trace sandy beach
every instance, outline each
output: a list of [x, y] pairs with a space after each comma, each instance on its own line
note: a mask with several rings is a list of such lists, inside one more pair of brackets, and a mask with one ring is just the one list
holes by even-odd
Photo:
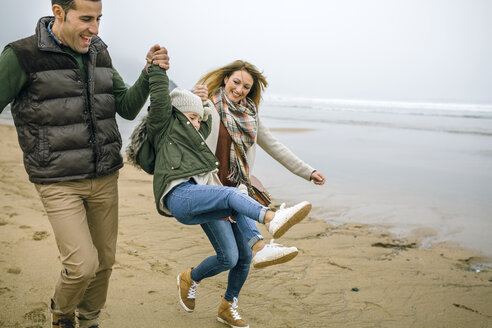
[[[479, 253], [448, 244], [435, 244], [430, 248], [420, 248], [420, 238], [427, 233], [422, 231], [404, 239], [395, 237], [388, 232], [365, 224], [349, 223], [335, 226], [309, 217], [276, 242], [299, 247], [301, 253], [290, 263], [258, 270], [253, 268], [239, 298], [240, 313], [252, 327], [492, 327], [492, 271], [476, 264], [489, 261]], [[226, 273], [203, 281], [199, 288], [195, 313], [186, 313], [177, 302], [176, 275], [212, 253], [213, 249], [200, 227], [184, 226], [173, 219], [159, 216], [155, 210], [151, 185], [152, 177], [126, 164], [120, 172], [120, 225], [116, 263], [114, 267], [107, 304], [101, 315], [103, 328], [159, 327], [226, 327], [216, 320], [216, 311], [225, 289]], [[0, 255], [0, 327], [49, 327], [48, 305], [60, 268], [56, 244], [48, 221], [34, 186], [29, 182], [22, 163], [22, 156], [13, 126], [0, 125]], [[270, 235], [260, 227], [268, 241]]]

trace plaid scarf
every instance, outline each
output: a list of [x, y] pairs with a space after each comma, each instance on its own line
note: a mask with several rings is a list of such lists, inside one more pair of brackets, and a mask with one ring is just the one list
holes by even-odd
[[235, 104], [228, 99], [223, 88], [219, 88], [212, 96], [212, 100], [226, 129], [231, 137], [232, 141], [230, 152], [229, 174], [228, 179], [236, 184], [245, 184], [249, 187], [249, 167], [247, 161], [246, 152], [255, 142], [257, 131], [257, 113], [255, 104], [247, 97], [243, 98], [239, 103]]

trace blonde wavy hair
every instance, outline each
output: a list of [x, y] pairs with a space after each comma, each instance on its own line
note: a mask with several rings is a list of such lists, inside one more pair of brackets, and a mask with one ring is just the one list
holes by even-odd
[[237, 60], [229, 64], [214, 70], [206, 74], [200, 78], [197, 84], [202, 84], [207, 86], [208, 90], [208, 96], [209, 98], [221, 87], [225, 86], [224, 79], [231, 76], [235, 71], [247, 71], [253, 78], [253, 84], [247, 96], [254, 102], [257, 108], [261, 100], [261, 94], [268, 85], [265, 76], [253, 65], [245, 61]]

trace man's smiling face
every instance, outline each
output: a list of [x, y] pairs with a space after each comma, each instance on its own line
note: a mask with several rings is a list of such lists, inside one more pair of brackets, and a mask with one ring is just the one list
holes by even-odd
[[56, 19], [53, 28], [53, 32], [57, 38], [59, 38], [62, 43], [77, 52], [83, 54], [88, 52], [92, 37], [98, 34], [99, 25], [102, 14], [102, 1], [79, 0], [75, 0], [75, 8], [71, 9], [66, 12], [59, 6], [53, 6], [53, 11]]

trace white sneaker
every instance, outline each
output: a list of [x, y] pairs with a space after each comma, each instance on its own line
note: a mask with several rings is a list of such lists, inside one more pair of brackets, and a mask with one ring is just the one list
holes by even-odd
[[273, 238], [277, 238], [281, 237], [284, 233], [294, 225], [298, 223], [306, 217], [312, 208], [311, 202], [304, 201], [291, 207], [285, 208], [285, 202], [281, 205], [279, 210], [276, 211], [273, 220], [269, 224], [268, 230], [272, 234]]
[[278, 264], [284, 263], [289, 261], [296, 257], [298, 253], [298, 249], [295, 247], [285, 247], [279, 244], [273, 243], [273, 238], [270, 243], [271, 244], [266, 244], [264, 248], [255, 254], [252, 261], [254, 268], [261, 268], [273, 265]]

